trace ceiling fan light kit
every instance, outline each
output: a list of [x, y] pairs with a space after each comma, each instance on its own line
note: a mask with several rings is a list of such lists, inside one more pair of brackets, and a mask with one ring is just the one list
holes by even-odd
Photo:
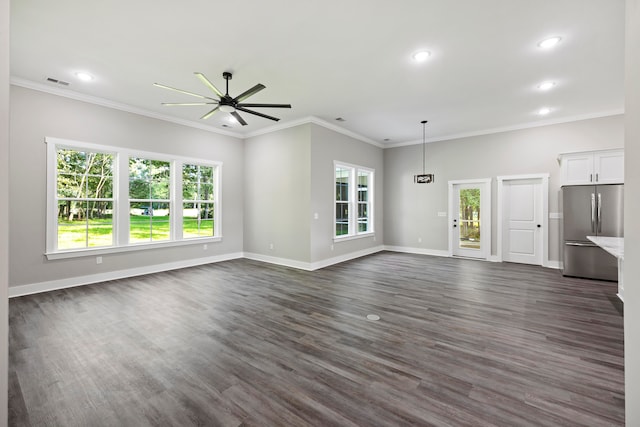
[[428, 174], [425, 172], [426, 154], [426, 129], [425, 131], [427, 120], [421, 121], [423, 128], [423, 163], [422, 174], [418, 174], [414, 175], [414, 183], [422, 184], [426, 184], [433, 183], [435, 178], [434, 174]]
[[194, 74], [199, 78], [201, 82], [217, 95], [218, 99], [175, 88], [154, 82], [154, 86], [174, 91], [203, 99], [201, 102], [177, 103], [164, 103], [161, 105], [170, 106], [174, 106], [215, 105], [215, 107], [200, 118], [205, 120], [217, 113], [219, 111], [230, 114], [239, 123], [244, 127], [248, 123], [237, 113], [240, 111], [275, 121], [279, 121], [281, 119], [248, 109], [248, 108], [291, 108], [291, 104], [242, 103], [244, 100], [267, 87], [259, 83], [234, 98], [229, 95], [229, 82], [232, 78], [231, 72], [224, 72], [223, 77], [226, 82], [226, 92], [224, 95], [203, 73], [195, 72]]

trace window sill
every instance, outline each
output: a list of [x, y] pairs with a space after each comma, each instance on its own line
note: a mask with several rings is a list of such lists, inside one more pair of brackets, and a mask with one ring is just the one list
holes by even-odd
[[366, 233], [363, 233], [355, 235], [350, 235], [335, 237], [333, 239], [334, 243], [345, 241], [360, 239], [370, 237], [375, 237], [375, 232], [370, 232]]
[[166, 242], [146, 243], [133, 244], [126, 246], [117, 246], [94, 248], [86, 248], [74, 250], [68, 250], [44, 253], [48, 260], [66, 259], [109, 254], [165, 248], [185, 246], [218, 242], [222, 241], [222, 237], [203, 237], [184, 240]]

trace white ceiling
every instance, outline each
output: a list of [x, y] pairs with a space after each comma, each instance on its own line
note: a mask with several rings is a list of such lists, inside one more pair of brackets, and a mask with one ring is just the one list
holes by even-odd
[[[233, 97], [260, 82], [267, 88], [244, 102], [293, 104], [293, 109], [255, 109], [281, 118], [281, 125], [314, 116], [384, 145], [422, 141], [422, 120], [428, 120], [427, 140], [434, 140], [619, 113], [623, 110], [624, 0], [409, 0], [383, 1], [361, 0], [248, 0], [235, 2], [208, 0], [112, 0], [99, 2], [82, 0], [13, 0], [11, 7], [11, 72], [13, 81], [95, 97], [179, 120], [197, 121], [208, 109], [203, 106], [165, 107], [160, 102], [187, 102], [199, 99], [152, 86], [156, 82], [205, 95], [214, 95], [192, 74], [202, 72], [224, 92], [223, 71], [231, 71], [230, 93]], [[228, 114], [218, 113], [204, 123], [214, 129], [246, 136], [267, 130], [276, 122], [243, 113], [248, 126], [228, 123]], [[554, 50], [541, 50], [536, 43], [554, 34], [563, 38]], [[410, 55], [421, 48], [433, 52], [425, 63], [413, 63]], [[86, 70], [96, 77], [91, 83], [80, 82], [73, 73]], [[557, 87], [545, 93], [536, 89], [537, 83], [554, 80]], [[48, 76], [71, 83], [68, 87], [46, 82]], [[542, 118], [535, 112], [545, 105], [554, 110]]]

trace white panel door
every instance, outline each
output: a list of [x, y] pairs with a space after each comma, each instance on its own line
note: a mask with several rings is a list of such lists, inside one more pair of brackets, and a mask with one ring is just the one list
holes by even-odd
[[542, 265], [542, 185], [539, 179], [526, 180], [505, 181], [503, 189], [504, 194], [503, 205], [503, 261], [540, 265]]

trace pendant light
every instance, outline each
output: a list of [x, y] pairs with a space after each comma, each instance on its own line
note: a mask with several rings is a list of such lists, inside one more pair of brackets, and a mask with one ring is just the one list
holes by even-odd
[[414, 182], [420, 184], [426, 184], [434, 182], [434, 174], [428, 174], [425, 172], [426, 154], [426, 126], [427, 120], [421, 121], [423, 128], [423, 165], [422, 174], [414, 175]]

